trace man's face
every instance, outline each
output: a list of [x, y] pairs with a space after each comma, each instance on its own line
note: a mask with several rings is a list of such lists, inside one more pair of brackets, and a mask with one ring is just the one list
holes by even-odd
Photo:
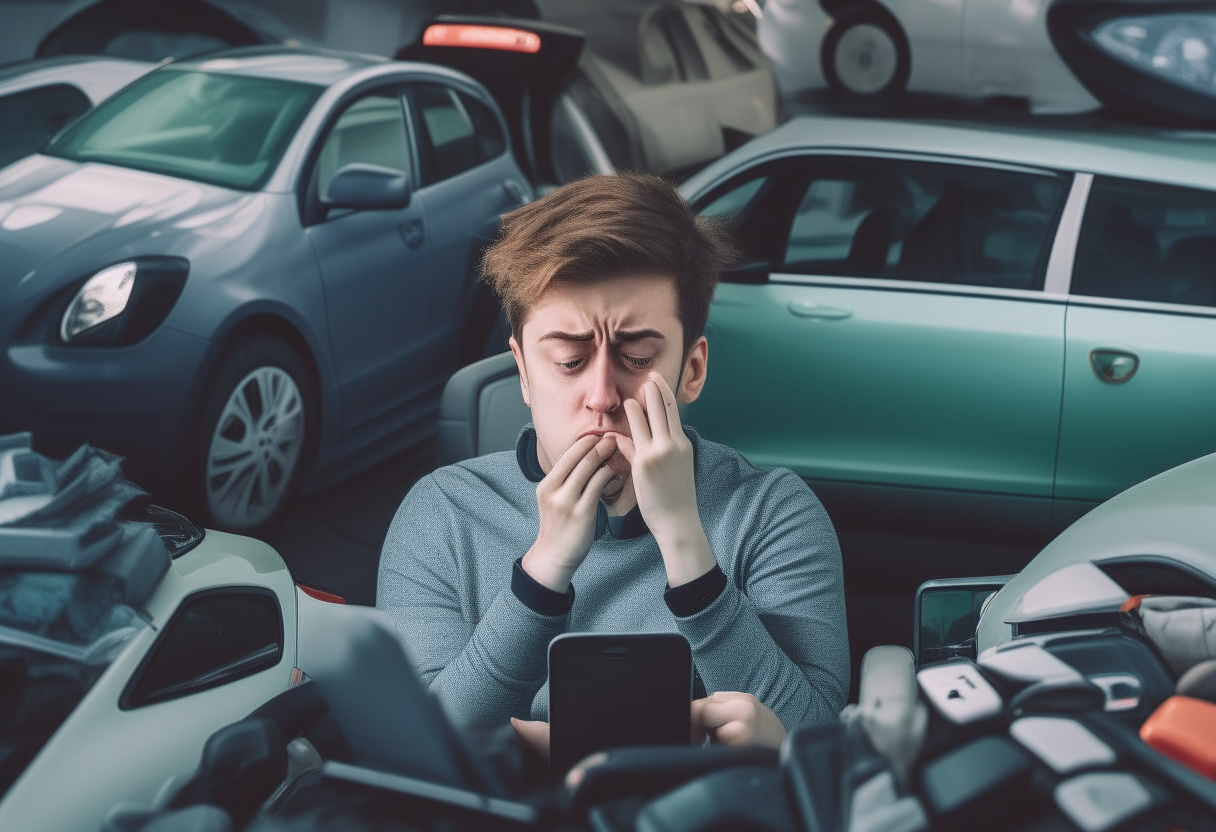
[[[524, 320], [520, 342], [513, 337], [510, 344], [520, 370], [524, 398], [530, 406], [538, 442], [538, 461], [546, 474], [566, 450], [583, 435], [613, 433], [628, 438], [631, 433], [622, 403], [631, 397], [646, 405], [639, 392], [651, 371], [660, 373], [684, 404], [696, 399], [704, 382], [707, 347], [703, 336], [692, 346], [686, 361], [683, 352], [683, 329], [677, 314], [677, 298], [674, 278], [645, 275], [628, 275], [603, 280], [552, 284]], [[601, 497], [610, 506], [618, 500], [628, 485], [629, 464], [619, 450], [607, 462], [617, 473]]]

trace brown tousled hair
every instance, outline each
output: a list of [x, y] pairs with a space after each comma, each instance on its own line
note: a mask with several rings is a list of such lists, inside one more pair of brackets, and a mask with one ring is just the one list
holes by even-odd
[[624, 173], [586, 177], [572, 182], [531, 203], [502, 216], [499, 238], [482, 258], [483, 280], [498, 294], [514, 336], [518, 339], [527, 314], [553, 282], [596, 280], [628, 274], [654, 274], [674, 277], [685, 352], [703, 333], [720, 272], [734, 263], [736, 252], [726, 226], [694, 214], [671, 183], [649, 174]]

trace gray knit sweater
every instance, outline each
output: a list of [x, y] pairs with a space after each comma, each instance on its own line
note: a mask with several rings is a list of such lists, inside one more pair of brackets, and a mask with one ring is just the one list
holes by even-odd
[[787, 469], [760, 470], [729, 447], [700, 438], [692, 430], [698, 509], [711, 549], [728, 579], [726, 587], [704, 610], [677, 618], [663, 601], [667, 575], [653, 535], [616, 539], [609, 530], [596, 539], [574, 577], [575, 599], [568, 615], [542, 615], [525, 605], [511, 589], [512, 564], [534, 544], [539, 525], [535, 484], [525, 476], [515, 452], [494, 453], [441, 468], [417, 482], [397, 510], [383, 547], [378, 576], [377, 607], [392, 618], [421, 676], [456, 722], [501, 723], [512, 717], [547, 719], [547, 646], [552, 637], [565, 632], [681, 632], [690, 642], [695, 666], [708, 691], [748, 691], [775, 712], [787, 728], [804, 721], [835, 718], [845, 701], [850, 673], [839, 544], [824, 508], [802, 480]]

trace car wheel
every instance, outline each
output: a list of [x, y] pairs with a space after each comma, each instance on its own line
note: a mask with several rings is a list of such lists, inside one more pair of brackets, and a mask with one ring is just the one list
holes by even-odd
[[853, 96], [872, 98], [892, 96], [904, 91], [910, 71], [910, 51], [907, 40], [898, 23], [887, 13], [875, 7], [861, 6], [845, 10], [834, 21], [823, 41], [821, 52], [822, 68], [830, 86], [836, 91]]
[[318, 424], [312, 379], [304, 360], [285, 342], [271, 335], [244, 337], [227, 349], [205, 387], [194, 444], [196, 501], [209, 526], [247, 534], [262, 531], [279, 519], [297, 488], [306, 463], [311, 455]]

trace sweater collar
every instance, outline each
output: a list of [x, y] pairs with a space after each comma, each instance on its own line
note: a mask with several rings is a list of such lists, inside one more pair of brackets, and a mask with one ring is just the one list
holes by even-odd
[[[598, 505], [594, 538], [599, 540], [606, 530], [610, 531], [613, 538], [621, 540], [636, 538], [648, 534], [649, 530], [637, 505], [625, 514], [618, 516], [609, 516], [604, 505], [601, 501]], [[519, 466], [525, 478], [534, 483], [539, 483], [545, 475], [539, 463], [537, 452], [537, 439], [534, 427], [529, 423], [522, 430], [517, 440], [516, 455]], [[686, 429], [694, 443], [694, 456], [696, 443], [695, 434]]]

